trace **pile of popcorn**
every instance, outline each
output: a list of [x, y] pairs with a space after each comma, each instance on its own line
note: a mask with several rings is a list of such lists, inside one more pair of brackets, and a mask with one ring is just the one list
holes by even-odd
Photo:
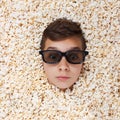
[[[119, 17], [120, 1], [118, 0], [61, 0], [57, 1], [47, 0], [0, 0], [0, 120], [120, 120], [120, 35], [120, 21]], [[84, 67], [84, 73], [80, 75], [79, 79], [74, 86], [72, 90], [68, 89], [64, 92], [60, 90], [54, 86], [48, 83], [47, 79], [44, 73], [43, 69], [41, 57], [38, 52], [39, 51], [41, 36], [43, 31], [48, 24], [55, 19], [65, 17], [71, 19], [75, 21], [79, 21], [84, 32], [87, 40], [87, 50], [90, 52], [86, 59]]]

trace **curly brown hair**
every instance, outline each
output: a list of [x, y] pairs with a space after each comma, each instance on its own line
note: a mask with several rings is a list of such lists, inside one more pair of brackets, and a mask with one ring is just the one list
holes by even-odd
[[85, 50], [86, 48], [86, 42], [83, 31], [82, 30], [80, 26], [80, 23], [76, 22], [74, 22], [71, 20], [69, 20], [65, 18], [60, 18], [58, 19], [57, 19], [49, 24], [47, 27], [43, 32], [42, 39], [40, 45], [41, 50], [44, 50], [46, 40], [49, 39], [53, 41], [58, 41], [66, 39], [72, 37], [77, 37], [81, 39], [79, 39], [81, 42], [82, 46], [82, 50]]

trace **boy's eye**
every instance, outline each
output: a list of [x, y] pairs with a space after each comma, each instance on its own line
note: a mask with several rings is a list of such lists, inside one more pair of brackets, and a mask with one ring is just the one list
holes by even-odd
[[48, 56], [49, 58], [50, 59], [56, 60], [57, 58], [58, 57], [54, 54], [51, 54]]
[[77, 60], [78, 59], [78, 55], [74, 54], [70, 54], [72, 55], [69, 55], [69, 59], [73, 60]]
[[61, 57], [59, 54], [54, 52], [55, 53], [49, 53], [47, 56], [47, 60], [53, 62], [59, 61], [59, 60]]

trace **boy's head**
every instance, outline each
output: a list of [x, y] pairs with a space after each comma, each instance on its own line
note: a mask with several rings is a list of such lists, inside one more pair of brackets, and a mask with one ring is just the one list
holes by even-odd
[[85, 39], [79, 23], [68, 20], [65, 18], [61, 19], [58, 19], [48, 25], [46, 29], [44, 30], [41, 42], [41, 49], [40, 54], [42, 55], [43, 61], [43, 66], [47, 77], [49, 82], [50, 83], [56, 86], [61, 89], [65, 89], [70, 87], [78, 80], [83, 64], [85, 57], [88, 53], [89, 52], [85, 51], [86, 47]]

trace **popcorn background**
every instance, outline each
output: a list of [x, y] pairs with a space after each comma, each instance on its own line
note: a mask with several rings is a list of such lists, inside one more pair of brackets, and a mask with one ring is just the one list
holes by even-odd
[[[118, 0], [49, 0], [0, 0], [0, 120], [120, 120], [120, 35], [120, 1]], [[41, 57], [38, 53], [40, 45], [41, 36], [43, 31], [48, 24], [55, 19], [65, 17], [74, 21], [79, 21], [84, 32], [87, 40], [87, 50], [89, 51], [89, 55], [86, 58], [84, 69], [84, 74], [81, 75], [79, 80], [73, 87], [72, 91], [68, 89], [64, 92], [53, 86], [48, 83], [43, 71], [43, 68], [41, 64]]]

